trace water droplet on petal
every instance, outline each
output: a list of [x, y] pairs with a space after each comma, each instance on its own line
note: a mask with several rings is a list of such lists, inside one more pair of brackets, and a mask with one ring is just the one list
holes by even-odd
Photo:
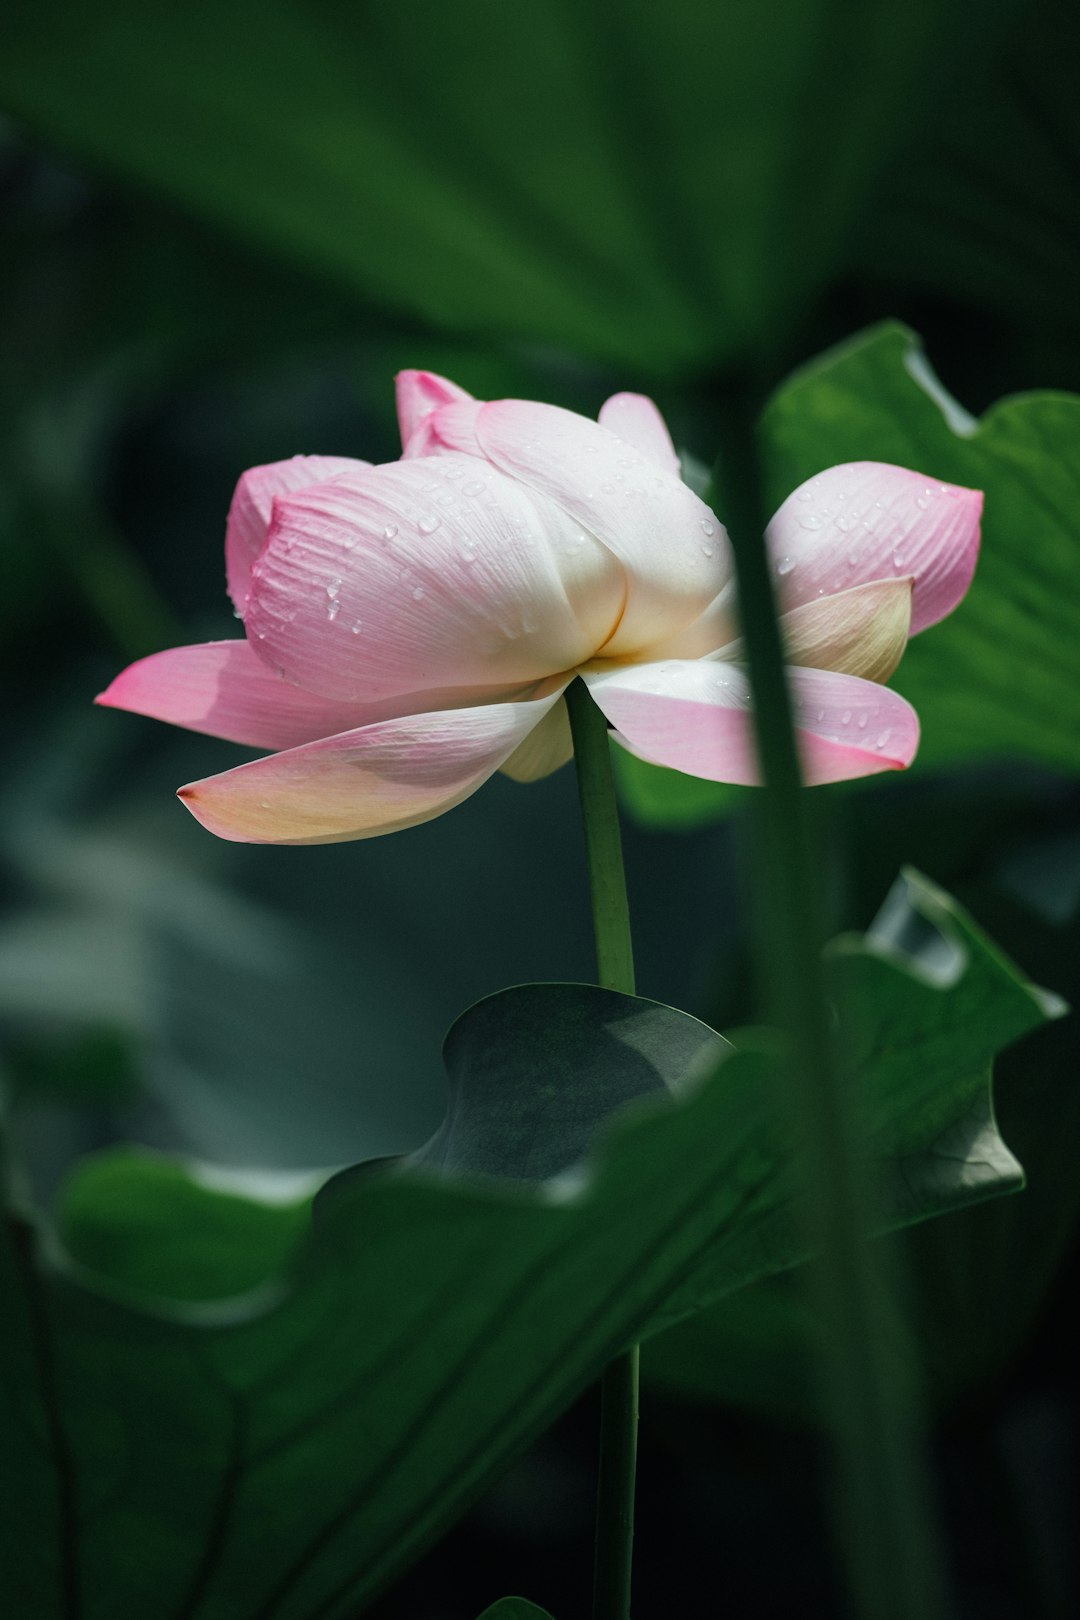
[[891, 736], [891, 729], [886, 729], [878, 735], [874, 743], [875, 750], [884, 748]]
[[892, 558], [893, 567], [898, 571], [903, 569], [904, 561], [902, 554], [898, 552], [894, 552]]
[[419, 601], [423, 599], [425, 594], [424, 588], [418, 585], [413, 588], [412, 595], [414, 600]]
[[336, 619], [340, 610], [340, 605], [336, 600], [332, 600], [328, 603], [327, 610], [327, 618], [332, 622]]
[[776, 571], [778, 575], [784, 576], [792, 572], [796, 565], [795, 560], [789, 555], [785, 555], [780, 558], [776, 565]]
[[715, 554], [715, 549], [713, 546], [705, 544], [701, 548], [703, 555], [707, 558], [712, 558]]
[[705, 535], [710, 536], [715, 533], [715, 525], [710, 519], [702, 519], [700, 526]]
[[358, 635], [362, 632], [363, 624], [361, 620], [356, 620], [350, 627], [352, 635]]
[[425, 514], [419, 521], [418, 525], [420, 532], [426, 535], [432, 533], [439, 527], [441, 519], [437, 514]]
[[846, 726], [852, 721], [852, 711], [849, 709], [843, 711], [841, 715], [841, 724]]
[[393, 523], [388, 523], [383, 530], [383, 540], [390, 541], [398, 534], [398, 525]]
[[933, 492], [928, 488], [916, 498], [916, 506], [923, 510], [927, 510], [931, 503], [931, 497]]
[[864, 711], [858, 715], [857, 725], [861, 729], [865, 729], [868, 723], [869, 715]]
[[845, 533], [849, 531], [851, 527], [851, 521], [846, 517], [841, 515], [836, 518], [836, 526], [840, 531]]
[[342, 582], [340, 578], [336, 578], [327, 583], [325, 589], [327, 597], [332, 601], [336, 600], [340, 592]]
[[476, 496], [483, 492], [486, 487], [486, 482], [482, 479], [473, 479], [463, 485], [463, 493], [468, 496]]
[[810, 502], [813, 497], [810, 489], [800, 489], [797, 493], [797, 499], [801, 502]]
[[809, 513], [800, 518], [800, 525], [806, 529], [814, 531], [819, 530], [824, 526], [825, 518], [819, 513]]

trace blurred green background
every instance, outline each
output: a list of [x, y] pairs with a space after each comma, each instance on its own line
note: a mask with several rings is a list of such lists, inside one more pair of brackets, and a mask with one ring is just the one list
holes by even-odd
[[[514, 981], [589, 977], [591, 946], [571, 772], [524, 789], [499, 778], [450, 816], [392, 839], [315, 849], [250, 849], [211, 840], [172, 798], [175, 786], [243, 758], [232, 746], [90, 707], [92, 696], [129, 659], [166, 645], [235, 634], [222, 580], [224, 511], [242, 469], [301, 451], [393, 458], [392, 374], [406, 364], [441, 370], [479, 395], [541, 397], [591, 413], [616, 388], [652, 391], [683, 450], [723, 471], [724, 425], [829, 346], [890, 317], [916, 330], [947, 389], [975, 415], [1017, 390], [1080, 390], [1078, 13], [1063, 0], [863, 3], [547, 0], [391, 7], [315, 0], [216, 0], [214, 6], [13, 0], [0, 27], [0, 348], [0, 619], [7, 693], [0, 829], [2, 1065], [20, 1158], [45, 1205], [79, 1155], [127, 1139], [245, 1168], [308, 1170], [415, 1147], [442, 1117], [441, 1032], [475, 998]], [[1077, 1489], [1075, 1342], [1061, 1307], [1075, 1279], [1077, 1037], [1066, 1024], [1029, 1039], [999, 1065], [1001, 1127], [1032, 1179], [1024, 1198], [934, 1225], [911, 1239], [966, 1614], [1068, 1616], [1080, 1603], [1066, 1510]], [[905, 860], [954, 890], [1030, 976], [1076, 999], [1079, 865], [1073, 598], [1080, 444], [1065, 436], [1039, 449], [1023, 450], [1056, 503], [1054, 538], [1010, 541], [1065, 616], [1050, 633], [1028, 612], [1027, 669], [949, 699], [932, 665], [913, 665], [929, 741], [971, 725], [979, 756], [962, 764], [934, 745], [909, 779], [825, 796], [828, 870], [835, 927], [866, 925]], [[802, 1480], [817, 1468], [798, 1298], [773, 1284], [656, 1342], [643, 1531], [694, 1587], [722, 1519], [733, 1591], [761, 1614], [830, 1612], [830, 1573]], [[680, 784], [627, 772], [628, 862], [642, 991], [727, 1027], [752, 1016], [742, 890], [751, 795], [686, 796]], [[503, 1566], [536, 1568], [536, 1596], [561, 1614], [587, 1513], [588, 1410], [570, 1418], [378, 1613], [387, 1617], [472, 1616]], [[782, 490], [811, 468], [917, 437], [913, 415], [871, 371], [849, 399], [809, 385], [771, 408], [765, 472]], [[754, 1572], [778, 1533], [793, 1551], [764, 1593]], [[664, 1613], [659, 1572], [642, 1571], [641, 1615]]]

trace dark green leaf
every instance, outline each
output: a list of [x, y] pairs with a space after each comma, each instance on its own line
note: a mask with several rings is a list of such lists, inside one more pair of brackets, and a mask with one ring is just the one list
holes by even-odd
[[[192, 1301], [180, 1254], [185, 1240], [206, 1275], [212, 1241], [226, 1256], [245, 1241], [264, 1245], [246, 1276], [257, 1282], [291, 1245], [280, 1227], [194, 1180], [175, 1203], [180, 1231], [148, 1225], [148, 1192], [163, 1168], [125, 1154], [71, 1187], [66, 1206], [67, 1265], [33, 1252], [18, 1224], [4, 1253], [5, 1379], [26, 1415], [9, 1427], [2, 1488], [17, 1545], [0, 1560], [0, 1592], [16, 1614], [56, 1614], [63, 1571], [78, 1571], [86, 1620], [124, 1620], [153, 1611], [167, 1586], [178, 1618], [223, 1620], [241, 1610], [251, 1620], [343, 1620], [444, 1528], [622, 1347], [799, 1258], [802, 1249], [789, 1175], [794, 1143], [775, 1109], [776, 1046], [749, 1039], [684, 1099], [641, 1098], [607, 1127], [581, 1178], [532, 1186], [449, 1176], [426, 1165], [350, 1176], [325, 1203], [314, 1242], [291, 1269], [245, 1296]], [[1020, 1172], [986, 1122], [987, 1065], [994, 1050], [1046, 1017], [1041, 1000], [942, 896], [919, 884], [912, 892], [947, 940], [949, 971], [928, 974], [892, 941], [847, 942], [836, 955], [837, 993], [854, 1036], [857, 1081], [874, 1150], [894, 1166], [892, 1222], [947, 1209], [1017, 1186]], [[479, 1005], [450, 1044], [464, 1075], [470, 1020], [478, 1032], [524, 997], [533, 1015], [547, 996], [555, 1029], [557, 993], [522, 989]], [[614, 1024], [627, 1036], [678, 1014], [649, 1005]], [[536, 1021], [517, 1024], [517, 1036], [535, 1066]], [[579, 1023], [586, 991], [566, 992], [572, 1020]], [[131, 1264], [137, 1240], [164, 1257]], [[594, 991], [600, 1019], [611, 1017], [611, 1000]], [[230, 1259], [221, 1274], [230, 1287], [241, 1277]]]
[[[939, 1406], [976, 1389], [1009, 1363], [1038, 1309], [1076, 1218], [1078, 1197], [1071, 1153], [1079, 1107], [1071, 1080], [1076, 1056], [1057, 1037], [1068, 1039], [1068, 1023], [1042, 1030], [1005, 1056], [1000, 1108], [1009, 1140], [1022, 1150], [1032, 1183], [1022, 1198], [983, 1206], [903, 1234], [900, 1259], [929, 1394]], [[814, 1422], [820, 1417], [812, 1369], [815, 1340], [805, 1289], [791, 1273], [770, 1277], [671, 1329], [644, 1347], [643, 1370], [654, 1382], [688, 1396], [756, 1410], [787, 1421]], [[956, 907], [910, 872], [894, 891], [867, 938], [888, 955], [902, 951], [919, 977], [941, 980], [965, 966], [957, 953], [971, 948], [950, 922]], [[948, 1021], [935, 1030], [917, 1016], [908, 1022], [901, 999], [893, 1002], [891, 1020], [878, 1026], [873, 1037], [883, 1066], [890, 1047], [905, 1060], [941, 1068], [950, 1048], [962, 1055], [964, 1022], [980, 1023], [999, 1015], [992, 982], [967, 971], [957, 983]], [[1055, 947], [1051, 939], [1040, 953], [1036, 942], [1025, 936], [1027, 950], [1052, 972]], [[990, 1161], [1000, 1152], [1000, 1137], [987, 1137]], [[976, 1116], [970, 1126], [975, 1134], [987, 1124]], [[1053, 1133], [1045, 1129], [1048, 1117], [1058, 1122]], [[1049, 1012], [1058, 1011], [1052, 998], [1044, 998]], [[846, 947], [838, 960], [849, 966]]]
[[773, 506], [804, 479], [825, 467], [861, 458], [891, 462], [986, 492], [982, 549], [972, 589], [953, 615], [911, 642], [893, 682], [919, 709], [924, 733], [916, 768], [964, 758], [1018, 756], [1073, 770], [1080, 769], [1080, 616], [1075, 585], [1080, 552], [1080, 398], [1060, 393], [1025, 394], [1002, 400], [976, 422], [951, 400], [931, 372], [915, 335], [890, 322], [827, 354], [789, 380], [773, 398], [761, 422], [763, 455]]
[[[913, 702], [921, 717], [922, 738], [914, 769], [978, 758], [1021, 757], [1074, 771], [1080, 768], [1080, 612], [1074, 587], [1080, 555], [1080, 398], [1062, 393], [1030, 393], [1001, 400], [977, 422], [950, 398], [931, 371], [915, 334], [890, 321], [831, 351], [784, 382], [764, 411], [760, 437], [770, 511], [804, 480], [826, 467], [860, 459], [890, 462], [984, 491], [983, 543], [973, 586], [954, 614], [911, 641], [892, 683]], [[694, 826], [727, 813], [746, 791], [704, 782], [634, 760], [622, 760], [619, 780], [629, 807], [647, 825]]]
[[549, 1179], [585, 1156], [600, 1126], [622, 1105], [642, 1098], [681, 1094], [692, 1075], [703, 1075], [719, 1064], [731, 1049], [721, 1036], [683, 1012], [641, 998], [587, 985], [526, 985], [487, 998], [468, 1011], [451, 1029], [443, 1052], [449, 1075], [448, 1112], [438, 1132], [411, 1160], [446, 1171], [524, 1180]]
[[407, 11], [291, 1], [221, 0], [201, 30], [185, 5], [106, 0], [90, 10], [69, 0], [44, 0], [9, 17], [0, 69], [0, 93], [9, 109], [55, 143], [174, 199], [221, 227], [388, 307], [439, 326], [572, 348], [640, 371], [681, 371], [773, 340], [778, 325], [830, 275], [882, 165], [919, 125], [960, 54], [965, 70], [980, 54], [987, 30], [960, 29], [947, 0], [913, 0], [899, 12], [884, 0], [867, 0], [857, 9], [828, 0], [762, 0], [750, 22], [740, 8], [630, 0], [614, 13], [598, 5], [545, 0], [511, 11], [498, 0], [465, 0], [453, 8], [427, 7], [421, 28]]

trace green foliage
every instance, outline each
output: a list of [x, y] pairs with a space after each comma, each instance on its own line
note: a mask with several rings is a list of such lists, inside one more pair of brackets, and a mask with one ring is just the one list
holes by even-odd
[[893, 683], [915, 704], [924, 722], [920, 766], [980, 756], [1021, 757], [1075, 771], [1080, 769], [1080, 621], [1074, 587], [1080, 556], [1080, 398], [1060, 393], [1025, 394], [1000, 401], [977, 422], [950, 400], [930, 371], [914, 334], [889, 322], [838, 348], [792, 377], [773, 398], [761, 422], [765, 473], [773, 506], [799, 483], [824, 467], [858, 459], [887, 461], [914, 468], [932, 477], [985, 491], [982, 552], [971, 591], [953, 615], [910, 643]]
[[958, 52], [968, 69], [993, 39], [993, 27], [960, 30], [947, 0], [913, 0], [900, 14], [884, 0], [851, 8], [831, 0], [765, 0], [749, 21], [741, 8], [632, 0], [613, 14], [598, 5], [539, 0], [524, 11], [486, 0], [413, 12], [291, 1], [220, 0], [203, 29], [185, 5], [106, 0], [89, 11], [70, 0], [44, 0], [9, 19], [0, 71], [0, 94], [11, 111], [67, 149], [173, 199], [226, 231], [307, 268], [396, 313], [461, 332], [561, 346], [645, 373], [684, 371], [773, 342], [776, 331], [832, 274], [875, 180], [947, 86]]
[[[1080, 621], [1073, 584], [1080, 561], [1080, 398], [1062, 393], [1034, 393], [1001, 400], [977, 422], [951, 400], [929, 369], [916, 336], [898, 323], [886, 323], [824, 355], [785, 381], [765, 409], [759, 436], [770, 512], [800, 483], [823, 468], [855, 460], [883, 460], [986, 492], [982, 548], [973, 586], [955, 614], [911, 641], [892, 683], [917, 707], [924, 731], [914, 771], [971, 759], [1020, 757], [1074, 771], [1080, 768]], [[727, 812], [747, 791], [702, 782], [634, 760], [620, 762], [620, 783], [630, 809], [648, 825], [698, 826]]]
[[[707, 1031], [673, 1010], [575, 986], [518, 988], [480, 1004], [460, 1021], [447, 1047], [456, 1082], [450, 1115], [479, 1096], [481, 1136], [491, 1150], [488, 1037], [497, 1021], [507, 1082], [523, 1066], [545, 1084], [535, 1047], [542, 1007], [557, 1073], [573, 1059], [591, 1062], [618, 1036], [633, 1056], [635, 1104], [603, 1129], [583, 1177], [517, 1186], [437, 1172], [429, 1164], [351, 1172], [320, 1203], [313, 1241], [293, 1260], [297, 1209], [270, 1211], [209, 1187], [159, 1159], [126, 1151], [90, 1163], [67, 1188], [62, 1257], [13, 1215], [3, 1256], [5, 1386], [26, 1392], [5, 1437], [4, 1516], [16, 1539], [0, 1563], [5, 1604], [27, 1620], [59, 1616], [65, 1589], [83, 1591], [85, 1620], [122, 1620], [153, 1610], [167, 1584], [178, 1617], [225, 1620], [239, 1611], [268, 1620], [345, 1616], [417, 1554], [619, 1350], [801, 1255], [790, 1129], [774, 1109], [780, 1057], [773, 1041], [750, 1037], [677, 1102], [662, 1096], [658, 1083], [696, 1051], [714, 1063]], [[912, 958], [900, 937], [845, 942], [834, 954], [835, 992], [852, 1039], [852, 1079], [883, 1182], [885, 1226], [964, 1205], [1019, 1185], [1020, 1171], [992, 1126], [986, 1068], [994, 1051], [1046, 1017], [1046, 1005], [942, 894], [912, 877], [909, 890], [930, 954]], [[513, 1139], [507, 1172], [535, 1169]], [[589, 1034], [581, 1016], [591, 995], [600, 1029]], [[656, 1098], [640, 1097], [642, 1055]], [[576, 1121], [563, 1146], [576, 1151], [584, 1122]], [[572, 1034], [559, 1033], [563, 993]]]
[[[1075, 1173], [1075, 1144], [1080, 1127], [1080, 1095], [1075, 1084], [1074, 1018], [1047, 1025], [1002, 1056], [995, 1066], [995, 1113], [1004, 1135], [1025, 1165], [1027, 1184], [1023, 1197], [992, 1202], [904, 1232], [895, 1238], [906, 1315], [919, 1345], [921, 1368], [928, 1396], [939, 1411], [986, 1395], [1014, 1363], [1042, 1309], [1080, 1219], [1080, 1190]], [[821, 1419], [812, 1374], [814, 1328], [801, 1278], [792, 1273], [767, 1278], [655, 1338], [644, 1349], [643, 1376], [690, 1399], [717, 1402], [785, 1422], [816, 1423]], [[1006, 932], [1041, 976], [1060, 985], [1074, 1002], [1080, 998], [1080, 917], [1048, 923], [984, 883], [978, 889], [979, 908], [999, 936]], [[910, 896], [897, 896], [891, 904], [893, 933], [910, 909]], [[1059, 862], [1055, 910], [1070, 874]], [[909, 930], [908, 945], [918, 955], [919, 943]], [[1022, 861], [1013, 859], [1009, 873], [1024, 870]], [[1030, 847], [1044, 848], [1045, 834]]]

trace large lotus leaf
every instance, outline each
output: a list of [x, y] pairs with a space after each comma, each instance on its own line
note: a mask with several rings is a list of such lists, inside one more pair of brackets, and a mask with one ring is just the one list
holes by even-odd
[[[65, 1247], [34, 1245], [29, 1227], [13, 1218], [3, 1256], [6, 1418], [3, 1516], [12, 1539], [0, 1562], [5, 1608], [29, 1620], [59, 1620], [81, 1592], [83, 1620], [121, 1620], [160, 1611], [163, 1590], [176, 1620], [344, 1620], [450, 1522], [620, 1349], [802, 1254], [789, 1128], [774, 1106], [779, 1080], [775, 1042], [747, 1040], [679, 1099], [641, 1097], [604, 1128], [581, 1176], [516, 1186], [418, 1168], [377, 1168], [341, 1179], [322, 1207], [313, 1240], [286, 1268], [237, 1298], [236, 1246], [224, 1239], [232, 1195], [196, 1183], [182, 1201], [182, 1231], [165, 1234], [146, 1223], [150, 1179], [175, 1192], [175, 1165], [126, 1157], [70, 1187], [62, 1222]], [[885, 1222], [908, 1221], [1017, 1187], [1020, 1171], [989, 1123], [986, 1067], [994, 1051], [1044, 1019], [1044, 1002], [941, 894], [912, 880], [919, 905], [941, 936], [941, 966], [928, 974], [894, 942], [848, 942], [836, 957], [836, 995], [853, 1042], [853, 1082], [893, 1205]], [[666, 1016], [672, 1040], [648, 1044], [647, 1067], [666, 1082], [686, 1061], [675, 1053], [684, 1015], [643, 1002], [638, 1013], [653, 1035]], [[503, 1019], [516, 999], [525, 1011], [522, 1062], [535, 1068], [537, 986], [504, 992]], [[491, 1001], [466, 1016], [450, 1046], [468, 1067], [469, 1019], [491, 1019]], [[204, 1299], [193, 1302], [183, 1260], [185, 1234], [202, 1272]], [[613, 1004], [597, 991], [597, 1047], [608, 1044]], [[265, 1233], [273, 1270], [288, 1234], [275, 1222]], [[630, 1048], [636, 1011], [620, 1003], [617, 1029]], [[557, 1052], [559, 998], [542, 986]], [[254, 1243], [260, 1225], [238, 1199], [234, 1211]], [[567, 1003], [579, 1027], [583, 991], [571, 986]], [[457, 1097], [475, 1089], [458, 1073]]]
[[1004, 398], [977, 421], [951, 399], [932, 372], [914, 333], [889, 322], [826, 355], [791, 378], [772, 399], [762, 420], [762, 448], [769, 503], [777, 506], [785, 493], [821, 468], [862, 458], [896, 463], [927, 473], [928, 479], [959, 483], [985, 491], [983, 542], [973, 586], [954, 615], [910, 643], [893, 682], [921, 712], [923, 735], [916, 768], [970, 757], [1023, 757], [1075, 771], [1080, 768], [1080, 612], [1075, 585], [1080, 562], [1080, 397], [1051, 391]]
[[[1080, 610], [1075, 584], [1080, 566], [1080, 397], [1058, 392], [1028, 393], [1001, 400], [977, 420], [951, 399], [930, 368], [916, 335], [890, 321], [831, 351], [789, 378], [770, 400], [762, 418], [760, 436], [767, 510], [772, 512], [793, 488], [823, 468], [859, 460], [880, 460], [923, 471], [928, 477], [984, 490], [983, 543], [973, 586], [953, 615], [911, 641], [891, 683], [913, 702], [920, 715], [923, 736], [913, 770], [974, 758], [1024, 758], [1074, 771], [1080, 768]], [[644, 820], [661, 825], [694, 825], [726, 812], [738, 791], [630, 760], [621, 764], [621, 779], [629, 804]]]
[[12, 8], [0, 61], [0, 95], [8, 110], [54, 143], [178, 201], [226, 230], [336, 280], [388, 308], [461, 331], [557, 344], [643, 371], [688, 369], [774, 339], [777, 324], [827, 279], [884, 164], [912, 136], [962, 63], [966, 72], [991, 44], [996, 3], [973, 30], [944, 0], [912, 0], [900, 12], [885, 0], [867, 0], [856, 10], [831, 0], [763, 0], [753, 11], [686, 0], [629, 0], [615, 11], [592, 0], [537, 0], [525, 9], [490, 0], [407, 9], [279, 0], [219, 0], [201, 23], [180, 0], [162, 0], [150, 9], [131, 0], [40, 0]]
[[[1075, 1018], [1038, 1030], [995, 1064], [995, 1112], [1007, 1139], [1022, 1158], [1029, 1181], [1023, 1197], [982, 1204], [943, 1222], [928, 1223], [896, 1237], [906, 1305], [922, 1352], [925, 1387], [938, 1409], [975, 1397], [1006, 1375], [1040, 1317], [1080, 1218], [1080, 1189], [1075, 1172], [1075, 1144], [1080, 1124]], [[790, 1272], [764, 1279], [655, 1338], [644, 1348], [645, 1377], [681, 1394], [810, 1424], [821, 1417], [812, 1369], [814, 1330], [805, 1289]], [[982, 884], [979, 893], [980, 911], [1021, 947], [1025, 959], [1075, 1000], [1080, 992], [1080, 924], [1043, 920]], [[877, 926], [894, 943], [906, 935], [904, 949], [926, 969], [942, 949], [936, 932], [919, 936], [910, 924], [912, 896], [899, 886]], [[1008, 868], [1014, 882], [1023, 868], [1019, 859]], [[1032, 893], [1042, 901], [1042, 872]]]

